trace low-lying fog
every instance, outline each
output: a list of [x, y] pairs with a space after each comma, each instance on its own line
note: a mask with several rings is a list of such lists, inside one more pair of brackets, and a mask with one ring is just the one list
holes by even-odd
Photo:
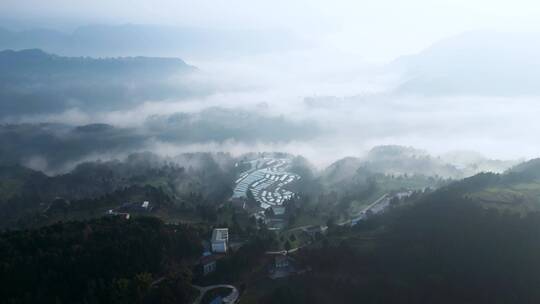
[[[458, 150], [477, 151], [490, 158], [507, 159], [535, 157], [540, 149], [540, 144], [537, 140], [540, 126], [537, 122], [539, 112], [537, 96], [509, 92], [504, 96], [475, 94], [434, 94], [427, 92], [434, 87], [418, 88], [413, 92], [402, 93], [399, 89], [409, 76], [387, 64], [370, 65], [338, 53], [330, 54], [316, 50], [304, 50], [250, 56], [222, 61], [187, 61], [199, 69], [198, 74], [177, 80], [184, 86], [212, 87], [208, 94], [188, 98], [143, 101], [130, 108], [111, 111], [85, 111], [75, 107], [66, 109], [60, 113], [27, 115], [7, 120], [13, 122], [51, 122], [75, 125], [102, 123], [124, 128], [148, 128], [148, 121], [160, 117], [165, 119], [174, 113], [201, 113], [210, 108], [222, 108], [243, 111], [245, 115], [255, 115], [277, 117], [314, 129], [308, 136], [297, 135], [289, 136], [287, 130], [271, 124], [261, 124], [262, 131], [276, 133], [270, 138], [263, 136], [245, 141], [242, 135], [232, 133], [229, 138], [201, 137], [195, 142], [152, 140], [147, 147], [155, 152], [169, 154], [187, 151], [225, 151], [237, 154], [252, 151], [281, 151], [304, 155], [317, 165], [324, 166], [344, 156], [361, 155], [374, 146], [385, 144], [397, 144], [424, 149], [436, 155]], [[232, 121], [215, 123], [242, 126], [241, 117]], [[229, 115], [217, 119], [229, 120]], [[200, 115], [190, 119], [201, 119]], [[259, 128], [255, 124], [249, 128]]]
[[[302, 155], [321, 168], [342, 157], [363, 155], [373, 147], [387, 144], [409, 146], [442, 156], [458, 151], [474, 151], [494, 159], [536, 158], [540, 150], [539, 131], [540, 35], [532, 32], [509, 31], [504, 20], [484, 18], [465, 26], [452, 27], [452, 14], [463, 15], [462, 7], [448, 4], [451, 10], [434, 10], [442, 19], [438, 22], [413, 10], [426, 6], [426, 1], [415, 1], [413, 8], [388, 2], [390, 6], [399, 7], [426, 22], [433, 22], [433, 32], [401, 19], [392, 21], [393, 27], [383, 27], [370, 16], [369, 10], [388, 13], [386, 5], [363, 6], [347, 2], [326, 11], [322, 2], [292, 7], [281, 1], [279, 7], [292, 9], [289, 15], [272, 6], [265, 6], [272, 18], [263, 19], [266, 24], [261, 26], [247, 13], [238, 12], [239, 19], [226, 16], [205, 27], [203, 15], [194, 15], [190, 27], [131, 25], [74, 26], [70, 29], [33, 31], [31, 24], [20, 29], [0, 31], [0, 49], [40, 48], [22, 53], [7, 51], [0, 53], [0, 64], [5, 71], [0, 80], [0, 140], [13, 151], [24, 148], [24, 162], [44, 166], [53, 161], [40, 154], [46, 145], [58, 144], [70, 162], [77, 162], [77, 151], [85, 150], [81, 159], [111, 157], [134, 151], [146, 150], [165, 155], [196, 151], [229, 152], [235, 155], [247, 152], [280, 151]], [[119, 14], [121, 22], [148, 22], [145, 18], [113, 11], [104, 15]], [[93, 23], [97, 20], [85, 18], [85, 5], [73, 10], [73, 15]], [[175, 57], [183, 60], [136, 57], [118, 60], [117, 56]], [[38, 12], [24, 5], [11, 5], [21, 11], [30, 10], [38, 16]], [[477, 31], [484, 23], [498, 30]], [[0, 18], [0, 26], [22, 24], [5, 21]], [[287, 19], [281, 28], [276, 15]], [[220, 21], [232, 23], [222, 27]], [[78, 128], [90, 124], [102, 125]]]

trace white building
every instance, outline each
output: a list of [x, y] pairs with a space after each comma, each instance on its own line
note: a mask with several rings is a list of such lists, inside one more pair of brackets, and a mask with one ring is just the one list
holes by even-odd
[[227, 252], [228, 242], [228, 228], [217, 228], [213, 230], [211, 242], [212, 251], [216, 253], [225, 253]]

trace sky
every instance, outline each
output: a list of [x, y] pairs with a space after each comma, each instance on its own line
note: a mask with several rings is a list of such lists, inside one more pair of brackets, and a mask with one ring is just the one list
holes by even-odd
[[351, 1], [343, 0], [304, 0], [288, 1], [284, 0], [264, 1], [240, 0], [156, 0], [152, 1], [130, 0], [80, 0], [76, 1], [64, 0], [1, 0], [0, 5], [0, 17], [11, 19], [41, 20], [43, 24], [55, 26], [77, 25], [83, 22], [92, 23], [123, 23], [156, 24], [217, 28], [285, 29], [312, 40], [322, 47], [333, 48], [357, 55], [368, 61], [387, 61], [404, 54], [414, 53], [443, 38], [467, 31], [491, 29], [505, 31], [540, 30], [540, 4], [532, 0], [501, 1], [497, 0], [413, 0], [406, 1], [384, 0]]

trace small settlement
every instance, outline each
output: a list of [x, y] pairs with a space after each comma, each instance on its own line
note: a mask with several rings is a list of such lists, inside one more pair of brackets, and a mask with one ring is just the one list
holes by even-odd
[[228, 250], [229, 246], [229, 233], [228, 228], [216, 228], [212, 231], [212, 235], [210, 241], [210, 247], [211, 251], [206, 249], [202, 256], [199, 260], [198, 266], [200, 267], [203, 276], [207, 276], [208, 274], [212, 273], [216, 270], [217, 266], [217, 261], [225, 256]]

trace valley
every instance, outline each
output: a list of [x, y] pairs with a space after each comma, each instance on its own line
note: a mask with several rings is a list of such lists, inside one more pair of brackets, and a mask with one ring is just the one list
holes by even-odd
[[540, 142], [537, 137], [540, 132], [540, 5], [529, 1], [455, 1], [399, 0], [355, 1], [141, 0], [133, 1], [0, 0], [0, 304], [540, 304]]

